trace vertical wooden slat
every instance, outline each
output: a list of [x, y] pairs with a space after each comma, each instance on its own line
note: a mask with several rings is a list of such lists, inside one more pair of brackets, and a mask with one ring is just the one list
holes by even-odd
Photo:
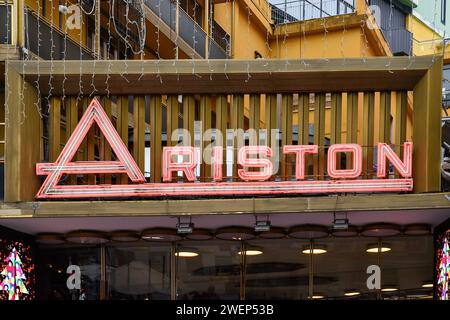
[[413, 164], [414, 188], [415, 192], [441, 192], [441, 128], [442, 97], [441, 86], [443, 74], [442, 70], [443, 66], [443, 56], [438, 56], [434, 58], [434, 63], [414, 88], [414, 104], [413, 111], [414, 125], [413, 130], [414, 152]]
[[[331, 115], [330, 124], [331, 128], [330, 139], [330, 144], [341, 144], [342, 124], [342, 93], [332, 93], [331, 98]], [[338, 160], [336, 164], [336, 168], [341, 169], [341, 161]]]
[[401, 159], [403, 156], [403, 144], [406, 139], [406, 130], [407, 122], [406, 124], [407, 108], [407, 91], [400, 91], [396, 93], [396, 100], [395, 125], [394, 123], [395, 129], [394, 139], [395, 149], [397, 154]]
[[266, 139], [266, 145], [270, 147], [272, 146], [272, 142], [271, 131], [273, 129], [277, 129], [277, 96], [274, 94], [267, 94], [266, 96], [265, 111], [265, 117]]
[[325, 165], [325, 152], [324, 148], [325, 136], [325, 105], [326, 101], [324, 93], [320, 93], [315, 95], [314, 125], [314, 144], [319, 146], [318, 153], [313, 155], [314, 163], [314, 176], [318, 179], [323, 179], [324, 175]]
[[145, 96], [139, 95], [141, 96], [135, 96], [133, 100], [133, 121], [134, 125], [133, 132], [133, 155], [136, 162], [142, 172], [146, 171], [145, 170]]
[[[93, 126], [89, 129], [86, 141], [85, 150], [86, 154], [85, 155], [85, 159], [88, 161], [94, 161], [95, 159], [95, 143], [96, 145], [95, 136], [95, 132], [96, 128], [97, 127]], [[87, 175], [87, 184], [92, 185], [96, 183], [96, 176], [98, 176], [94, 174], [91, 174]], [[83, 99], [83, 114], [85, 111], [88, 107], [90, 101], [86, 98], [87, 99]]]
[[341, 144], [342, 118], [342, 93], [333, 93], [331, 96], [331, 127], [330, 144]]
[[390, 143], [391, 127], [391, 92], [380, 92], [380, 117], [379, 128], [379, 142]]
[[191, 95], [184, 95], [183, 98], [183, 129], [187, 130], [188, 131], [190, 136], [189, 138], [185, 137], [183, 137], [183, 144], [186, 146], [194, 146], [194, 133], [195, 111], [195, 98]]
[[[298, 98], [298, 142], [297, 140], [298, 145], [309, 145], [309, 139], [310, 141], [309, 132], [309, 123], [310, 125], [309, 117], [310, 101], [309, 94], [305, 93], [299, 93]], [[310, 174], [309, 170], [311, 162], [311, 157], [306, 156], [305, 161], [306, 175]]]
[[167, 103], [166, 101], [167, 109], [167, 146], [174, 146], [178, 144], [178, 140], [177, 139], [173, 141], [172, 140], [172, 133], [179, 128], [179, 105], [178, 96], [176, 95], [169, 95], [167, 98]]
[[370, 178], [373, 172], [373, 155], [374, 133], [374, 118], [375, 100], [375, 96], [373, 92], [364, 92], [363, 117], [363, 166], [362, 170], [365, 177]]
[[[110, 161], [112, 157], [111, 151], [111, 147], [106, 139], [102, 133], [102, 135], [100, 141], [100, 154], [101, 160], [106, 161]], [[108, 118], [111, 119], [112, 110], [111, 106], [111, 102], [110, 98], [106, 97], [102, 97], [102, 105], [106, 114], [107, 114]], [[111, 184], [111, 174], [104, 174], [106, 175], [102, 175], [100, 181], [105, 184]]]
[[[117, 130], [124, 144], [128, 147], [128, 116], [129, 112], [128, 108], [129, 104], [129, 100], [128, 96], [119, 96], [117, 103]], [[118, 184], [128, 184], [128, 176], [125, 174], [119, 174]]]
[[222, 172], [225, 177], [227, 172], [226, 169], [227, 158], [226, 147], [226, 143], [227, 139], [226, 134], [228, 118], [228, 101], [226, 95], [218, 95], [216, 98], [215, 111], [216, 109], [216, 133], [215, 146], [223, 146], [223, 163]]
[[153, 95], [149, 97], [150, 101], [150, 163], [150, 169], [151, 173], [150, 177], [150, 181], [154, 183], [161, 182], [161, 174], [162, 170], [161, 166], [162, 148], [162, 113], [161, 96], [157, 95]]
[[[265, 118], [266, 140], [266, 145], [272, 148], [273, 155], [271, 160], [276, 159], [275, 154], [279, 151], [275, 149], [275, 141], [272, 141], [272, 130], [278, 129], [277, 116], [277, 94], [266, 94], [265, 111], [265, 115], [264, 113]], [[275, 179], [277, 172], [275, 172], [271, 179]], [[274, 171], [277, 164], [273, 163]]]
[[[357, 143], [358, 123], [358, 92], [349, 92], [347, 96], [347, 132], [346, 143]], [[353, 168], [352, 155], [347, 155], [346, 166], [348, 168]]]
[[233, 141], [233, 178], [236, 179], [237, 177], [237, 172], [238, 168], [237, 159], [238, 148], [244, 145], [244, 138], [243, 134], [236, 134], [238, 129], [244, 130], [244, 95], [235, 95], [232, 97], [231, 118], [231, 128], [235, 130], [235, 135]]
[[308, 145], [309, 143], [309, 94], [300, 93], [298, 100], [298, 145]]
[[[282, 94], [281, 107], [281, 145], [292, 145], [292, 116], [293, 102], [293, 98], [292, 94]], [[291, 175], [291, 167], [288, 162], [289, 158], [290, 157], [281, 152], [281, 176], [283, 180], [289, 179]]]
[[[183, 146], [189, 146], [194, 147], [194, 133], [195, 111], [195, 98], [191, 95], [183, 95], [183, 101], [182, 105], [183, 109], [183, 124], [184, 134], [189, 136], [183, 136]], [[185, 177], [182, 178], [185, 179]]]
[[61, 140], [60, 142], [61, 135], [60, 133], [61, 129], [61, 125], [60, 121], [61, 117], [61, 99], [58, 97], [52, 97], [50, 102], [49, 119], [49, 161], [54, 163], [60, 153], [61, 147]]
[[[391, 91], [380, 92], [380, 104], [379, 127], [379, 141], [377, 142], [390, 144], [391, 142]], [[386, 167], [386, 172], [389, 172], [389, 165], [387, 162]]]
[[258, 145], [259, 143], [260, 118], [261, 118], [260, 95], [258, 94], [251, 94], [249, 100], [250, 104], [249, 109], [249, 128], [254, 130], [254, 134], [249, 136], [249, 144], [252, 145]]
[[[207, 95], [202, 95], [200, 99], [200, 118], [202, 126], [201, 131], [201, 153], [202, 155], [205, 149], [211, 142], [211, 136], [204, 136], [205, 132], [210, 132], [211, 126], [212, 126], [211, 121], [212, 112], [211, 101], [211, 97]], [[211, 166], [204, 161], [202, 161], [200, 170], [201, 174], [201, 180], [206, 181], [210, 179], [211, 173]]]
[[[76, 97], [70, 97], [68, 101], [68, 105], [66, 108], [66, 141], [69, 141], [68, 140], [72, 134], [78, 122], [78, 102]], [[68, 178], [68, 184], [75, 184], [76, 182], [76, 176], [71, 174]], [[76, 161], [78, 158], [79, 154], [79, 150], [77, 150], [77, 152], [73, 158], [72, 161]]]

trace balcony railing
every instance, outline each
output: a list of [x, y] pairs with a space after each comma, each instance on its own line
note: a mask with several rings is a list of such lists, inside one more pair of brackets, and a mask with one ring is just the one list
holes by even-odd
[[283, 1], [277, 0], [271, 0], [272, 10], [272, 18], [275, 24], [279, 24], [312, 19], [321, 18], [343, 14], [351, 13], [355, 11], [355, 0], [287, 0]]
[[39, 19], [33, 11], [27, 10], [25, 16], [25, 23], [24, 21], [26, 39], [25, 40], [25, 47], [34, 54], [45, 60], [92, 60], [93, 56], [92, 53], [75, 42], [56, 28], [52, 28], [47, 22], [42, 19]]
[[12, 7], [9, 5], [4, 4], [0, 4], [0, 44], [11, 44], [11, 13]]
[[391, 30], [386, 30], [382, 29], [385, 37], [394, 55], [410, 55], [412, 52], [412, 33], [406, 29], [401, 28], [397, 29]]
[[[179, 8], [178, 25], [179, 23], [179, 36], [197, 53], [202, 57], [206, 57], [205, 51], [206, 41], [209, 41], [209, 58], [214, 59], [223, 59], [227, 58], [227, 48], [226, 43], [219, 41], [218, 37], [213, 36], [212, 38], [207, 36], [203, 29], [181, 8]], [[145, 4], [172, 30], [176, 32], [176, 4], [171, 1], [163, 1], [145, 0]]]

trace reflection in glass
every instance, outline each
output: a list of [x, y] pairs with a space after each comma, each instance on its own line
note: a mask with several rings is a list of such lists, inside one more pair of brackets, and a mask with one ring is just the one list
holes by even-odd
[[283, 239], [279, 240], [256, 240], [248, 242], [249, 247], [255, 246], [261, 248], [262, 254], [253, 256], [249, 255], [246, 256], [246, 281], [245, 296], [247, 300], [258, 299], [307, 299], [308, 293], [308, 267], [309, 255], [302, 254], [304, 247], [308, 245], [309, 241], [299, 240], [292, 240]]
[[132, 246], [128, 245], [123, 245], [107, 247], [107, 299], [142, 300], [166, 300], [170, 299], [170, 262], [171, 244], [162, 244], [144, 243]]
[[240, 241], [212, 241], [198, 242], [193, 241], [191, 242], [183, 242], [183, 246], [179, 250], [184, 247], [196, 249], [199, 255], [195, 257], [181, 257], [177, 258], [177, 299], [184, 300], [215, 299], [239, 299], [240, 291], [240, 256], [238, 253], [240, 249]]
[[[37, 282], [38, 297], [41, 299], [50, 300], [98, 300], [100, 297], [100, 248], [91, 246], [76, 247], [72, 246], [60, 246], [56, 247], [44, 247], [40, 248], [38, 257]], [[67, 284], [67, 280], [70, 274], [66, 274], [67, 268], [72, 265], [79, 266], [81, 281], [80, 289], [68, 289]]]

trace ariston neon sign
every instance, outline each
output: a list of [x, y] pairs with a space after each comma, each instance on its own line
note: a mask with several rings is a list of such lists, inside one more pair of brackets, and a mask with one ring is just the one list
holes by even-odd
[[[52, 163], [39, 163], [36, 167], [37, 174], [47, 176], [36, 196], [38, 198], [46, 199], [109, 197], [146, 197], [207, 195], [300, 194], [335, 193], [402, 192], [413, 190], [412, 170], [412, 142], [404, 142], [403, 159], [399, 158], [388, 144], [378, 143], [377, 162], [377, 179], [359, 179], [362, 169], [362, 147], [356, 144], [335, 144], [328, 148], [327, 172], [331, 180], [305, 180], [306, 155], [318, 153], [318, 145], [283, 145], [283, 153], [295, 155], [295, 181], [268, 181], [273, 175], [273, 164], [267, 157], [272, 157], [272, 148], [265, 146], [244, 146], [238, 150], [237, 161], [241, 168], [238, 170], [239, 182], [231, 182], [223, 181], [222, 165], [223, 157], [223, 147], [212, 147], [212, 182], [202, 182], [196, 181], [195, 169], [200, 161], [194, 147], [184, 146], [164, 147], [162, 157], [163, 183], [146, 183], [145, 178], [98, 101], [93, 99], [56, 161]], [[117, 161], [72, 161], [83, 140], [94, 123], [98, 125], [117, 157]], [[133, 184], [57, 185], [64, 174], [127, 174]], [[338, 169], [336, 158], [341, 153], [348, 153], [352, 155], [353, 168]], [[401, 177], [393, 179], [388, 179], [386, 169], [388, 160], [393, 166]], [[171, 182], [173, 174], [181, 171], [189, 182], [181, 183]], [[183, 156], [183, 161], [173, 161], [175, 156]], [[257, 159], [256, 155], [264, 156]]]

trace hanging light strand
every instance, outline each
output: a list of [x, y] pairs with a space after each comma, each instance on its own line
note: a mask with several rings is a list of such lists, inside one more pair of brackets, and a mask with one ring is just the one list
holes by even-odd
[[106, 88], [105, 86], [105, 91], [108, 98], [110, 97], [110, 85], [109, 81], [111, 77], [110, 75], [111, 73], [112, 64], [110, 55], [111, 51], [111, 38], [112, 38], [111, 34], [111, 30], [112, 10], [112, 6], [110, 2], [109, 5], [109, 15], [107, 25], [108, 36], [107, 49], [106, 58], [108, 61], [107, 72], [105, 82]]
[[37, 32], [38, 36], [37, 47], [37, 60], [36, 64], [37, 68], [37, 76], [35, 82], [36, 87], [37, 91], [37, 98], [35, 103], [34, 104], [40, 117], [42, 118], [41, 105], [41, 101], [40, 80], [40, 51], [41, 39], [40, 20], [40, 13], [42, 9], [41, 5], [39, 0], [37, 3]]
[[[227, 79], [228, 79], [227, 68], [228, 68], [227, 63], [228, 60], [231, 55], [231, 41], [229, 40], [229, 36], [227, 32], [225, 32], [223, 38], [222, 38], [224, 41], [226, 45], [225, 44], [226, 57], [224, 61], [224, 74], [226, 78]], [[231, 26], [229, 8], [230, 3], [229, 0], [226, 0], [225, 9], [225, 20], [227, 24], [228, 30], [231, 30]]]
[[[82, 68], [83, 62], [82, 64], [83, 58], [83, 36], [82, 38], [83, 31], [82, 33], [83, 27], [83, 17], [84, 16], [80, 15], [80, 20], [79, 41], [79, 61], [80, 59], [79, 68], [79, 91], [77, 97], [77, 105], [81, 100], [81, 98], [84, 94], [83, 90], [82, 77]], [[79, 0], [78, 3], [79, 6], [83, 12], [81, 0]]]
[[340, 46], [340, 50], [343, 61], [342, 63], [344, 66], [346, 62], [346, 58], [344, 46], [346, 31], [347, 33], [346, 26], [346, 14], [342, 14], [342, 18], [343, 30], [341, 35]]
[[54, 15], [53, 10], [54, 0], [51, 0], [50, 19], [50, 74], [48, 82], [49, 89], [47, 97], [47, 102], [49, 106], [50, 109], [51, 107], [50, 100], [52, 96], [52, 93], [54, 89], [53, 84], [54, 63], [54, 59], [53, 57], [55, 52], [54, 50], [55, 46], [54, 41], [54, 30], [53, 32], [54, 27], [53, 23]]
[[[24, 42], [25, 40], [24, 48], [22, 48], [22, 55], [23, 53], [22, 62], [22, 73], [24, 76], [25, 72], [25, 67], [29, 58], [28, 52], [29, 44], [29, 37], [28, 14], [28, 8], [25, 4], [24, 9], [25, 37]], [[26, 113], [25, 94], [25, 90], [26, 82], [24, 77], [22, 77], [22, 84], [21, 89], [19, 95], [19, 97], [21, 105], [21, 119], [20, 123], [21, 125], [24, 121], [26, 117]], [[5, 112], [6, 114], [6, 109]]]
[[[252, 14], [250, 9], [247, 4], [247, 38], [248, 36], [247, 42], [247, 46], [248, 52], [251, 52], [250, 43], [250, 18]], [[247, 78], [245, 81], [246, 83], [250, 80], [251, 76], [250, 72], [250, 68], [249, 57], [247, 60]]]
[[[63, 49], [62, 53], [63, 55], [62, 59], [63, 65], [63, 72], [62, 91], [62, 103], [64, 103], [66, 98], [65, 84], [67, 80], [66, 69], [66, 58], [67, 38], [67, 33], [68, 35], [67, 28], [67, 19], [64, 23], [64, 30]], [[67, 0], [65, 1], [65, 5], [67, 8]]]

